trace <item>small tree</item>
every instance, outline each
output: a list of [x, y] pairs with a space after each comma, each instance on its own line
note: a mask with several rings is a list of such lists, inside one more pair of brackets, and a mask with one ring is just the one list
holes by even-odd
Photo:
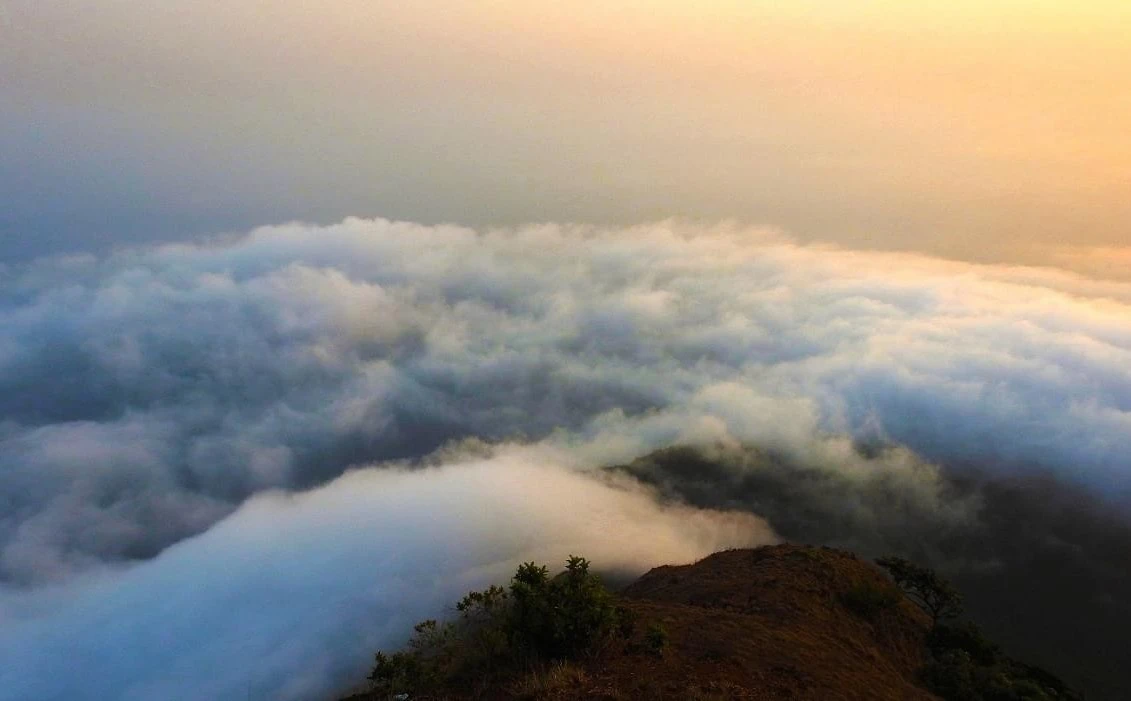
[[579, 657], [593, 652], [617, 631], [626, 637], [631, 633], [632, 619], [614, 605], [614, 599], [583, 557], [570, 556], [563, 573], [551, 578], [547, 567], [530, 562], [519, 566], [508, 589], [496, 586], [466, 594], [456, 605], [458, 617], [445, 623], [429, 620], [419, 623], [405, 650], [391, 654], [377, 652], [369, 679], [377, 697], [391, 697], [406, 693], [426, 695], [512, 673], [534, 664]]
[[933, 624], [937, 626], [941, 621], [957, 617], [962, 613], [962, 596], [951, 584], [932, 570], [918, 565], [900, 557], [886, 557], [876, 560], [877, 564], [887, 570], [897, 584], [911, 600], [917, 604], [932, 617]]
[[589, 649], [612, 632], [618, 623], [617, 612], [611, 596], [597, 576], [589, 571], [590, 564], [584, 557], [571, 556], [567, 562], [565, 571], [551, 579], [546, 567], [528, 563], [521, 565], [512, 580], [510, 593], [513, 604], [512, 628], [521, 643], [546, 658], [573, 657]]

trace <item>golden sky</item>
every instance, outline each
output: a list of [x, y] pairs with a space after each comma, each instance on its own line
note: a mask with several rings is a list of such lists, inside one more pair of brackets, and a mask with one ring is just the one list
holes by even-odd
[[[326, 220], [352, 214], [483, 224], [546, 220], [629, 222], [662, 217], [725, 218], [783, 227], [799, 236], [858, 246], [923, 250], [956, 257], [1016, 261], [1049, 260], [1047, 252], [1066, 245], [1120, 247], [1131, 241], [1131, 3], [1111, 1], [1007, 0], [920, 2], [889, 0], [772, 0], [440, 1], [171, 0], [162, 3], [114, 0], [95, 9], [79, 1], [1, 0], [0, 85], [10, 97], [0, 115], [9, 128], [8, 163], [35, 163], [34, 192], [52, 192], [63, 168], [97, 175], [106, 159], [116, 163], [113, 181], [69, 194], [80, 223], [109, 198], [127, 212], [139, 187], [154, 202], [154, 219], [179, 209], [210, 213], [202, 227], [232, 227], [293, 217]], [[28, 204], [25, 219], [59, 207], [43, 197], [40, 211]]]

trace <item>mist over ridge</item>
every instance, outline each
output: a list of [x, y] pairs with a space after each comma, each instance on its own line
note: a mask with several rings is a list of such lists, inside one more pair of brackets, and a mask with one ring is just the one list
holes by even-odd
[[777, 539], [757, 516], [658, 504], [646, 488], [625, 480], [597, 480], [568, 468], [553, 450], [503, 445], [488, 452], [453, 450], [434, 466], [409, 473], [396, 464], [352, 472], [326, 486], [297, 496], [273, 492], [258, 496], [208, 532], [175, 545], [157, 557], [135, 567], [96, 572], [70, 585], [22, 593], [0, 589], [0, 657], [10, 662], [0, 672], [0, 699], [169, 699], [325, 699], [363, 676], [375, 648], [403, 643], [417, 619], [440, 614], [453, 598], [506, 576], [520, 562], [533, 559], [557, 561], [578, 550], [591, 554], [610, 570], [633, 576], [669, 559], [690, 561], [718, 549], [771, 543]]

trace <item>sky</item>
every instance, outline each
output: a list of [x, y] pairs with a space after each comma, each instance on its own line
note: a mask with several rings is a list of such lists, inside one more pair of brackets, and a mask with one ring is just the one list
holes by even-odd
[[1131, 216], [1131, 77], [1131, 8], [1114, 0], [1012, 0], [909, 3], [881, 0], [575, 2], [430, 0], [399, 4], [377, 0], [279, 1], [2, 0], [0, 9], [0, 261], [222, 234], [295, 219], [327, 224], [354, 216], [484, 226], [549, 221], [623, 225], [679, 217], [710, 223], [725, 220], [782, 228], [804, 240], [830, 241], [854, 248], [913, 250], [973, 261], [1054, 264], [1110, 276], [1123, 275]]

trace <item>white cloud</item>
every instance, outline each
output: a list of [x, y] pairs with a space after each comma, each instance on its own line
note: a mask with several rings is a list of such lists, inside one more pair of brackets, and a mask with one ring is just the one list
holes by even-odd
[[605, 568], [636, 575], [657, 564], [690, 561], [721, 548], [774, 542], [773, 533], [758, 517], [660, 505], [635, 482], [602, 480], [559, 465], [561, 456], [550, 448], [510, 446], [483, 458], [449, 455], [446, 465], [412, 472], [390, 467], [354, 471], [317, 490], [294, 496], [272, 493], [259, 496], [203, 535], [178, 544], [151, 561], [122, 571], [87, 574], [66, 586], [25, 592], [0, 590], [0, 654], [7, 662], [0, 671], [0, 699], [185, 699], [309, 699], [322, 697], [362, 679], [375, 648], [400, 644], [416, 619], [436, 616], [467, 590], [506, 580], [520, 561], [558, 562], [581, 553]]
[[[668, 222], [615, 230], [553, 225], [490, 231], [351, 219], [327, 228], [288, 223], [208, 246], [172, 246], [8, 267], [0, 280], [0, 543], [5, 656], [21, 655], [0, 689], [27, 698], [226, 696], [301, 697], [358, 673], [372, 647], [401, 639], [406, 625], [470, 586], [501, 578], [517, 559], [580, 550], [605, 566], [636, 569], [768, 535], [754, 520], [661, 506], [637, 487], [616, 491], [575, 473], [675, 444], [701, 442], [725, 451], [750, 442], [791, 460], [794, 472], [734, 476], [754, 505], [760, 488], [788, 489], [791, 503], [844, 525], [843, 542], [890, 542], [889, 533], [941, 532], [967, 520], [976, 504], [948, 493], [936, 469], [915, 456], [995, 473], [1049, 470], [1111, 500], [1131, 494], [1131, 286], [1048, 269], [968, 265], [900, 254], [867, 253], [800, 245], [771, 232]], [[340, 477], [352, 465], [415, 460], [464, 440], [511, 441], [503, 452], [477, 461], [450, 450], [425, 461], [470, 463], [464, 467], [411, 473], [381, 468]], [[854, 446], [858, 441], [906, 446], [865, 457]], [[722, 464], [741, 473], [762, 464], [732, 455]], [[57, 671], [62, 659], [91, 659], [71, 676]], [[766, 503], [773, 519], [809, 518]], [[331, 482], [331, 487], [290, 498], [271, 489], [301, 491]]]
[[757, 441], [799, 451], [828, 432], [894, 441], [939, 461], [986, 464], [998, 469], [1046, 468], [1117, 496], [1131, 489], [1124, 456], [1131, 453], [1131, 286], [1045, 269], [969, 265], [903, 254], [868, 253], [798, 245], [773, 232], [667, 222], [615, 230], [548, 225], [480, 232], [458, 227], [350, 219], [332, 227], [286, 224], [208, 246], [181, 245], [11, 267], [5, 276], [0, 314], [0, 458], [7, 467], [0, 492], [13, 506], [0, 526], [0, 573], [21, 582], [57, 579], [96, 560], [143, 556], [201, 530], [262, 488], [316, 486], [358, 462], [419, 457], [452, 440], [593, 436], [618, 422], [619, 454], [592, 455], [589, 464], [689, 440]]

